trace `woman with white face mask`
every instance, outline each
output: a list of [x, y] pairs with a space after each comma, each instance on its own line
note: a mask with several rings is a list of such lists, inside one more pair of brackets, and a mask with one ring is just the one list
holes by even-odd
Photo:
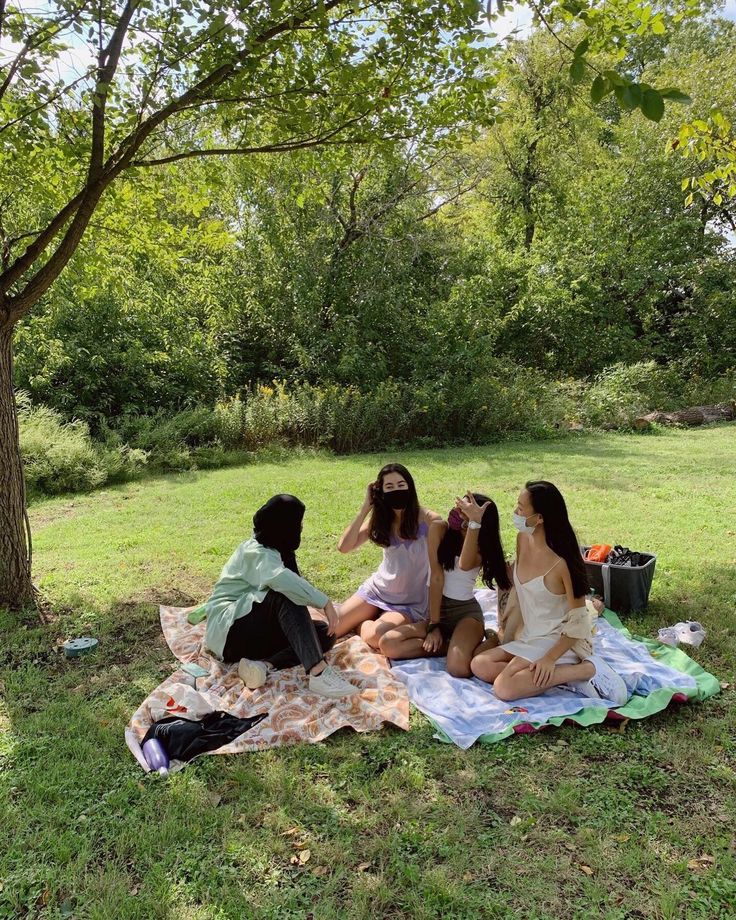
[[[585, 602], [588, 585], [585, 567], [563, 497], [554, 484], [544, 481], [531, 481], [520, 493], [513, 517], [515, 527], [519, 531], [513, 577], [524, 626], [517, 636], [495, 648], [483, 650], [472, 659], [471, 668], [477, 678], [493, 684], [497, 698], [510, 701], [538, 695], [553, 686], [567, 684], [591, 697], [610, 700], [617, 705], [623, 705], [629, 697], [624, 682], [602, 659], [592, 654], [592, 626]], [[462, 509], [472, 521], [475, 509], [463, 505]]]

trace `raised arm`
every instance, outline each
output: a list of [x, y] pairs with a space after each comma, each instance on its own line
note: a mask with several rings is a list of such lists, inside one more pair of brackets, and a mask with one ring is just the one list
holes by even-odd
[[478, 545], [478, 540], [483, 514], [490, 503], [479, 506], [470, 490], [463, 498], [456, 498], [456, 506], [468, 519], [469, 523], [459, 559], [459, 566], [461, 570], [468, 571], [477, 567], [481, 563]]
[[374, 483], [370, 483], [367, 488], [364, 500], [358, 513], [343, 533], [338, 544], [338, 548], [341, 553], [349, 553], [368, 541], [370, 530], [370, 523], [368, 516], [372, 508]]

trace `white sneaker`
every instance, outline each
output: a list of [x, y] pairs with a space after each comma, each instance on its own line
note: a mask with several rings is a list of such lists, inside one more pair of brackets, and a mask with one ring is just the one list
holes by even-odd
[[266, 683], [268, 672], [268, 668], [264, 661], [256, 661], [243, 658], [239, 662], [238, 669], [238, 673], [246, 688], [252, 690], [259, 688]]
[[702, 643], [706, 636], [706, 632], [704, 628], [700, 623], [694, 621], [678, 622], [673, 628], [679, 642], [685, 644], [695, 647], [699, 647]]
[[676, 647], [678, 643], [678, 637], [675, 627], [666, 627], [658, 630], [658, 641], [671, 647]]
[[329, 698], [335, 699], [347, 697], [355, 694], [360, 693], [360, 689], [348, 681], [341, 677], [339, 672], [333, 667], [328, 665], [319, 675], [309, 675], [309, 690], [322, 696]]
[[592, 656], [586, 660], [594, 664], [596, 671], [593, 677], [587, 681], [579, 681], [571, 682], [571, 686], [591, 698], [599, 698], [612, 701], [618, 706], [624, 705], [628, 700], [629, 695], [625, 682], [600, 656]]

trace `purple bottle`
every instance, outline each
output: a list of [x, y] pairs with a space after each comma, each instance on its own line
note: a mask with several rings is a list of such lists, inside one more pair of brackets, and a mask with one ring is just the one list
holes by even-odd
[[152, 771], [155, 771], [162, 775], [168, 775], [170, 761], [167, 752], [159, 740], [155, 738], [151, 738], [143, 744], [142, 750], [146, 762]]

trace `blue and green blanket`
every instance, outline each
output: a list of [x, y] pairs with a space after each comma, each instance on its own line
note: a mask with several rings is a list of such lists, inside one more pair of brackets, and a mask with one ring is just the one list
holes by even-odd
[[[476, 743], [495, 743], [515, 733], [531, 732], [568, 721], [584, 726], [600, 723], [607, 719], [641, 719], [663, 710], [672, 703], [706, 699], [720, 691], [719, 682], [682, 651], [649, 639], [633, 636], [612, 611], [607, 611], [597, 620], [593, 651], [604, 658], [624, 679], [630, 694], [627, 704], [616, 709], [611, 701], [587, 698], [570, 690], [554, 687], [542, 695], [509, 703], [497, 700], [491, 686], [476, 679], [456, 679], [447, 674], [445, 658], [392, 662], [394, 674], [406, 684], [411, 702], [428, 717], [437, 730], [436, 737], [465, 749]], [[477, 591], [488, 627], [496, 628], [495, 592]]]

